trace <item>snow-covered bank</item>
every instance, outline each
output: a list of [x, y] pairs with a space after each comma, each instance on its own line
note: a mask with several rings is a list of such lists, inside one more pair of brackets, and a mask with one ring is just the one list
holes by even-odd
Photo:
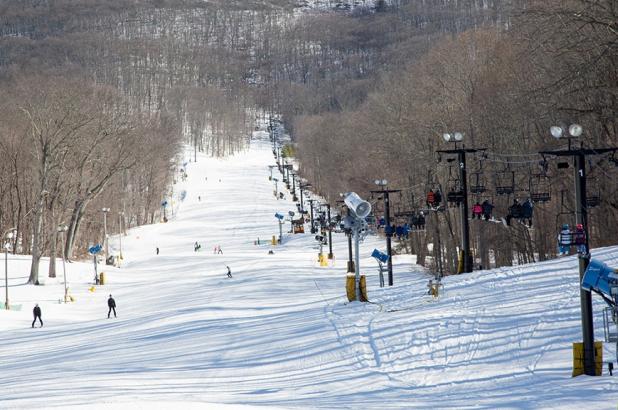
[[[149, 408], [153, 401], [163, 408], [207, 408], [205, 403], [290, 408], [561, 408], [614, 408], [618, 402], [617, 385], [610, 376], [571, 378], [571, 343], [580, 339], [577, 261], [572, 257], [526, 266], [490, 270], [445, 278], [445, 293], [436, 301], [425, 295], [428, 275], [404, 256], [395, 258], [395, 287], [380, 289], [371, 249], [385, 247], [379, 238], [369, 236], [362, 246], [362, 266], [368, 277], [370, 304], [346, 303], [344, 281], [348, 243], [342, 233], [334, 235], [335, 266], [319, 267], [313, 234], [285, 236], [283, 246], [272, 247], [262, 242], [279, 233], [274, 213], [296, 209], [291, 201], [274, 199], [267, 165], [274, 163], [268, 143], [257, 141], [248, 152], [226, 159], [201, 158], [187, 166], [188, 179], [177, 188], [188, 193], [170, 222], [134, 229], [122, 241], [124, 260], [122, 268], [105, 268], [108, 284], [90, 292], [93, 271], [90, 263], [67, 264], [70, 287], [77, 302], [65, 305], [57, 303], [63, 293], [62, 276], [39, 287], [25, 286], [29, 265], [27, 258], [11, 257], [9, 268], [11, 303], [23, 306], [19, 311], [0, 311], [0, 408], [36, 408], [76, 406], [91, 408]], [[618, 266], [618, 246], [593, 251], [593, 256]], [[30, 329], [32, 306], [38, 302], [43, 307], [44, 328]], [[118, 319], [107, 319], [106, 299], [111, 292], [117, 302]], [[601, 302], [595, 297], [596, 340], [602, 340]], [[614, 347], [607, 347], [604, 355], [614, 357]], [[196, 240], [203, 246], [201, 252], [193, 252]], [[233, 278], [227, 279], [225, 266], [232, 268]], [[212, 253], [215, 246], [220, 244], [223, 254]]]

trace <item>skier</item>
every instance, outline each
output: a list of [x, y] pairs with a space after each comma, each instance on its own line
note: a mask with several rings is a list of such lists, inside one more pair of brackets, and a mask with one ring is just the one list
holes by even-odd
[[156, 254], [158, 255], [160, 251], [158, 246], [157, 248], [156, 246]]
[[217, 245], [217, 254], [223, 254], [222, 250], [220, 246], [221, 245]]
[[115, 307], [116, 307], [116, 303], [111, 294], [110, 294], [107, 302], [109, 309], [108, 314], [108, 318], [110, 318], [110, 315], [113, 309], [114, 317], [117, 317]]
[[227, 276], [228, 278], [232, 278], [232, 275], [230, 267], [226, 265], [227, 271]]
[[570, 229], [568, 224], [563, 224], [560, 232], [558, 236], [558, 243], [559, 255], [568, 255], [572, 241], [573, 235]]
[[42, 328], [43, 324], [41, 317], [42, 315], [41, 309], [37, 303], [34, 308], [33, 311], [34, 319], [32, 323], [32, 328], [36, 327], [35, 326], [35, 323], [37, 319], [37, 317], [41, 325]]
[[194, 245], [194, 251], [197, 252], [200, 248], [201, 250], [201, 245], [196, 241]]

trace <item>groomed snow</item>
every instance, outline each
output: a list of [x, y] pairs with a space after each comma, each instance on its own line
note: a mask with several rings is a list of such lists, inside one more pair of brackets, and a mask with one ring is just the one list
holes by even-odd
[[[442, 408], [617, 409], [618, 388], [612, 376], [571, 378], [572, 360], [571, 343], [581, 339], [577, 260], [573, 257], [526, 266], [482, 271], [444, 278], [444, 294], [436, 301], [425, 294], [429, 273], [412, 264], [411, 256], [394, 258], [395, 287], [379, 289], [376, 263], [368, 256], [374, 248], [384, 249], [383, 239], [370, 236], [361, 246], [361, 267], [367, 274], [371, 304], [347, 303], [344, 288], [348, 242], [343, 234], [334, 234], [334, 266], [318, 267], [314, 235], [285, 235], [283, 247], [263, 243], [279, 231], [273, 214], [295, 209], [291, 199], [275, 200], [268, 166], [274, 163], [269, 144], [256, 139], [248, 152], [224, 160], [198, 156], [198, 162], [187, 164], [188, 180], [175, 185], [176, 194], [186, 189], [185, 201], [178, 201], [171, 221], [135, 229], [122, 239], [124, 261], [120, 268], [98, 267], [105, 272], [107, 284], [89, 292], [94, 270], [91, 262], [67, 264], [67, 277], [75, 303], [59, 304], [63, 292], [61, 263], [59, 279], [46, 278], [47, 260], [40, 265], [45, 286], [26, 286], [30, 258], [9, 255], [9, 297], [16, 310], [0, 311], [0, 408], [176, 409], [317, 408], [339, 409]], [[618, 266], [618, 247], [595, 249], [592, 256]], [[594, 296], [596, 339], [602, 341], [601, 300]], [[30, 328], [34, 303], [42, 305], [44, 328]], [[110, 293], [116, 298], [118, 318], [107, 319], [106, 299]], [[605, 346], [605, 360], [615, 360], [614, 346]], [[226, 278], [226, 264], [232, 268], [233, 279]], [[195, 240], [203, 245], [200, 253], [193, 250]], [[220, 245], [224, 254], [213, 254], [213, 246]], [[112, 248], [118, 249], [118, 237], [112, 237]]]

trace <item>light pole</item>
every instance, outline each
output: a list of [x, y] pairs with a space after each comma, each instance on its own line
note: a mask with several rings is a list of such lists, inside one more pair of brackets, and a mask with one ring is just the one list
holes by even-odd
[[327, 208], [327, 220], [328, 234], [329, 250], [328, 259], [329, 259], [333, 260], [334, 256], [332, 248], [332, 234], [331, 215], [331, 206], [329, 203], [325, 203], [320, 205]]
[[316, 233], [316, 230], [314, 226], [314, 220], [313, 203], [317, 200], [311, 199], [309, 200], [310, 206], [310, 215], [311, 227], [310, 231], [312, 234]]
[[385, 226], [386, 240], [388, 259], [387, 264], [388, 272], [389, 286], [393, 286], [394, 278], [393, 279], [392, 256], [392, 237], [393, 233], [391, 229], [390, 218], [390, 201], [389, 194], [394, 193], [401, 192], [401, 190], [391, 190], [387, 189], [388, 180], [384, 179], [379, 180], [375, 180], [375, 184], [381, 187], [381, 190], [372, 191], [370, 192], [375, 193], [382, 194], [385, 206]]
[[[64, 302], [67, 303], [68, 290], [67, 289], [66, 270], [64, 252], [62, 254], [63, 271], [64, 283]], [[61, 237], [61, 243], [64, 243], [64, 232], [68, 231], [68, 226], [62, 224], [57, 227], [57, 231], [58, 231]], [[106, 252], [106, 257], [107, 255], [107, 250]], [[106, 238], [107, 240], [107, 235]]]
[[462, 200], [460, 208], [460, 216], [462, 228], [461, 247], [461, 263], [458, 267], [458, 273], [467, 273], [473, 271], [473, 258], [470, 250], [469, 237], [468, 204], [467, 178], [466, 161], [466, 153], [474, 153], [485, 150], [484, 148], [476, 149], [465, 148], [462, 144], [462, 148], [457, 148], [457, 143], [463, 141], [464, 135], [458, 131], [452, 134], [448, 133], [443, 134], [443, 139], [447, 142], [451, 142], [455, 143], [455, 149], [443, 150], [438, 150], [437, 153], [457, 154], [458, 158], [459, 177]]
[[[583, 228], [585, 237], [585, 251], [579, 253], [579, 278], [581, 282], [590, 261], [590, 255], [588, 234], [586, 180], [586, 156], [595, 156], [618, 151], [618, 148], [601, 148], [585, 149], [582, 142], [579, 148], [571, 148], [571, 139], [580, 137], [584, 129], [578, 124], [573, 124], [568, 127], [569, 136], [565, 136], [568, 140], [568, 150], [541, 151], [540, 155], [567, 156], [574, 157], [574, 174], [576, 201], [576, 224], [581, 224]], [[584, 356], [584, 374], [592, 376], [596, 375], [595, 364], [593, 315], [590, 291], [580, 286], [580, 302]], [[550, 132], [554, 138], [559, 139], [563, 137], [565, 133], [562, 127], [552, 125]]]
[[292, 199], [294, 202], [298, 201], [298, 198], [296, 194], [296, 174], [292, 172], [291, 174], [292, 180]]
[[5, 250], [5, 309], [10, 310], [8, 291], [8, 253], [10, 246], [10, 241], [13, 237], [17, 228], [12, 228], [4, 232], [3, 237], [5, 238], [5, 242], [4, 246]]
[[300, 193], [300, 210], [303, 215], [304, 215], [304, 207], [303, 194], [303, 190], [312, 186], [311, 184], [307, 183], [303, 184], [301, 183], [299, 187]]
[[108, 238], [107, 231], [107, 213], [110, 212], [110, 208], [109, 208], [103, 207], [105, 208], [102, 208], [103, 215], [104, 229], [104, 236], [103, 240], [105, 252], [105, 263], [108, 264], [109, 254]]

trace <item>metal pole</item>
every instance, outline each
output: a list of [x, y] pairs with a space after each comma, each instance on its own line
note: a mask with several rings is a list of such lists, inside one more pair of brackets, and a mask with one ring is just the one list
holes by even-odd
[[105, 258], [106, 264], [109, 257], [109, 253], [108, 240], [107, 231], [106, 216], [108, 211], [107, 207], [103, 209], [104, 219], [104, 238]]
[[5, 310], [10, 310], [9, 302], [8, 289], [8, 249], [6, 246], [6, 242], [5, 244]]
[[389, 192], [385, 190], [383, 193], [384, 194], [385, 212], [385, 223], [387, 228], [386, 231], [386, 237], [387, 253], [389, 257], [387, 262], [388, 276], [389, 286], [393, 286], [393, 279], [392, 256], [392, 246], [391, 242], [392, 236], [390, 220], [390, 209]]
[[122, 250], [122, 213], [119, 213], [119, 255], [119, 259], [121, 260], [123, 259]]
[[297, 201], [298, 199], [296, 195], [296, 187], [295, 180], [296, 182], [295, 174], [292, 173], [292, 182], [293, 186], [292, 191], [293, 201]]
[[[580, 284], [589, 262], [589, 248], [587, 218], [586, 189], [586, 180], [585, 157], [584, 152], [579, 152], [576, 157], [575, 181], [576, 197], [576, 223], [583, 225], [585, 236], [585, 254], [579, 254], [579, 268]], [[580, 286], [580, 297], [582, 328], [584, 351], [584, 371], [586, 375], [592, 376], [596, 375], [595, 368], [594, 336], [593, 325], [593, 314], [591, 298], [591, 293]]]
[[280, 231], [279, 238], [279, 244], [282, 244], [282, 227], [283, 223], [280, 219], [278, 222], [279, 222], [279, 233]]
[[97, 268], [97, 259], [96, 254], [93, 255], [94, 267], [94, 280], [95, 284], [99, 284]]
[[350, 272], [354, 272], [355, 270], [355, 264], [353, 259], [352, 240], [352, 233], [353, 232], [349, 231], [347, 232], [348, 244], [349, 258], [348, 263], [348, 267], [347, 271]]
[[463, 256], [463, 273], [472, 272], [473, 269], [472, 264], [472, 257], [470, 252], [469, 237], [468, 205], [467, 178], [465, 149], [461, 149], [458, 153], [460, 176], [461, 185], [463, 196], [463, 202], [460, 209], [461, 211], [462, 235], [461, 241]]
[[303, 192], [302, 183], [299, 188], [300, 192], [300, 211], [304, 219], [304, 213], [303, 196]]
[[[359, 232], [360, 226], [355, 226], [353, 229], [354, 234], [355, 246], [355, 256], [356, 260], [355, 267], [355, 295], [357, 301], [361, 301], [360, 292], [360, 282], [359, 247]], [[358, 219], [355, 221], [355, 225], [360, 225], [360, 221]]]
[[326, 204], [327, 209], [328, 229], [328, 234], [329, 250], [328, 259], [333, 259], [334, 257], [333, 251], [332, 248], [332, 235], [331, 214], [331, 208], [330, 204]]
[[[65, 304], [67, 301], [67, 296], [68, 292], [67, 287], [66, 272], [66, 268], [64, 254], [63, 252], [62, 257], [63, 269], [64, 289], [64, 298]], [[61, 237], [61, 241], [63, 244], [64, 240], [64, 230], [60, 231]]]

